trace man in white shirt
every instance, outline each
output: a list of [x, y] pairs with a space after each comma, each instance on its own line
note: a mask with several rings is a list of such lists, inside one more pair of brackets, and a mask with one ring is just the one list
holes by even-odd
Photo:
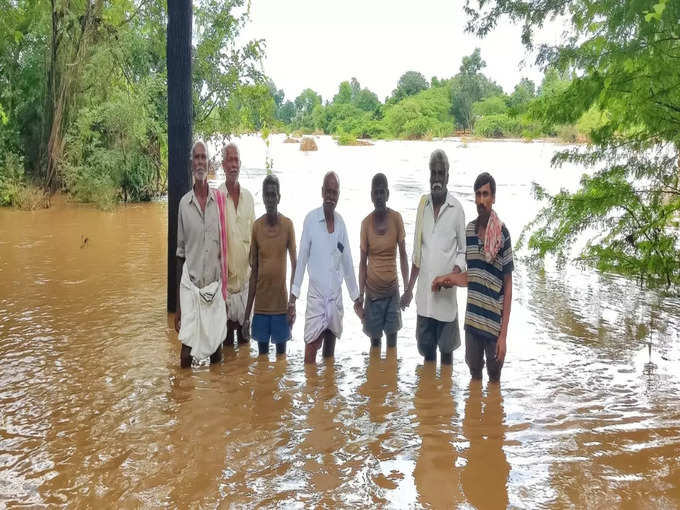
[[416, 295], [417, 317], [416, 335], [419, 351], [426, 361], [436, 361], [436, 350], [439, 346], [442, 364], [452, 364], [452, 351], [461, 345], [457, 313], [456, 287], [441, 292], [433, 293], [431, 287], [433, 281], [442, 271], [459, 272], [465, 268], [466, 241], [464, 212], [461, 204], [447, 189], [449, 174], [449, 165], [447, 155], [441, 150], [436, 150], [431, 155], [429, 164], [431, 193], [422, 196], [418, 209], [413, 252], [411, 276], [401, 304], [403, 309], [411, 303], [413, 285], [418, 280]]
[[328, 172], [324, 177], [322, 189], [323, 206], [308, 213], [305, 219], [299, 249], [296, 271], [289, 301], [289, 313], [294, 319], [295, 313], [295, 301], [299, 297], [306, 267], [309, 273], [309, 284], [305, 320], [304, 337], [306, 345], [305, 352], [305, 363], [315, 363], [317, 350], [323, 345], [323, 357], [333, 357], [336, 338], [341, 337], [343, 312], [342, 299], [342, 284], [344, 280], [351, 298], [354, 302], [354, 310], [361, 318], [363, 310], [353, 266], [349, 240], [343, 219], [335, 210], [339, 196], [339, 177], [333, 172]]
[[227, 333], [224, 345], [234, 345], [234, 331], [239, 344], [248, 343], [248, 331], [244, 331], [242, 327], [246, 319], [245, 312], [247, 302], [250, 270], [249, 259], [252, 226], [254, 222], [254, 202], [251, 193], [238, 182], [241, 164], [238, 147], [233, 143], [229, 143], [222, 148], [222, 164], [225, 175], [225, 181], [218, 189], [227, 196], [225, 211], [227, 231], [227, 268], [228, 272], [227, 285]]

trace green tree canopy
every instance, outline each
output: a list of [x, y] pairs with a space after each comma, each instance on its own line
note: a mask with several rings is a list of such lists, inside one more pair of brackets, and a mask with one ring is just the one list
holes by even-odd
[[547, 122], [557, 124], [574, 122], [594, 107], [606, 114], [591, 135], [595, 145], [589, 150], [566, 150], [555, 156], [555, 165], [569, 161], [592, 166], [591, 174], [583, 176], [579, 189], [574, 192], [564, 190], [552, 196], [536, 185], [536, 194], [548, 203], [527, 230], [529, 248], [541, 255], [553, 253], [563, 260], [569, 257], [575, 241], [585, 236], [587, 243], [578, 255], [578, 260], [601, 269], [672, 284], [680, 282], [680, 234], [675, 224], [680, 210], [679, 159], [680, 151], [680, 75], [678, 68], [680, 37], [678, 30], [680, 2], [668, 0], [637, 0], [624, 2], [615, 0], [536, 0], [498, 1], [467, 0], [468, 29], [485, 36], [504, 16], [522, 24], [522, 38], [527, 47], [533, 47], [535, 30], [558, 15], [569, 34], [553, 47], [539, 45], [537, 62], [559, 74], [577, 72], [569, 83], [561, 86], [550, 71], [541, 87], [541, 99], [533, 113]]
[[423, 90], [429, 88], [429, 83], [421, 73], [414, 71], [408, 71], [400, 77], [397, 87], [393, 92], [391, 97], [390, 102], [395, 103], [406, 97], [414, 95]]

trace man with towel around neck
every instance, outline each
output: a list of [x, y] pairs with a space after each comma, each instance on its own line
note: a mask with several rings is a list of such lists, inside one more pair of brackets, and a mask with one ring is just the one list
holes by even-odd
[[462, 273], [450, 273], [435, 278], [432, 283], [432, 289], [435, 294], [441, 289], [456, 286], [464, 286], [468, 288], [465, 324], [466, 361], [469, 367], [472, 379], [481, 379], [485, 356], [488, 376], [491, 382], [499, 382], [502, 368], [507, 349], [506, 342], [512, 299], [512, 273], [514, 269], [512, 247], [509, 231], [493, 210], [495, 201], [496, 185], [494, 178], [485, 172], [478, 176], [473, 186], [478, 217], [466, 226], [466, 255], [467, 271]]

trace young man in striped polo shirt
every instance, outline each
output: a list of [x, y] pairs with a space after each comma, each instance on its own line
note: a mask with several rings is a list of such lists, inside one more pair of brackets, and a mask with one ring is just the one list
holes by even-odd
[[513, 259], [511, 239], [508, 230], [498, 217], [492, 207], [495, 202], [496, 183], [493, 177], [486, 172], [479, 175], [474, 184], [475, 202], [479, 216], [466, 226], [466, 257], [467, 271], [462, 273], [451, 273], [434, 278], [432, 285], [432, 291], [439, 291], [442, 287], [467, 286], [468, 290], [465, 324], [466, 360], [473, 379], [481, 379], [485, 356], [487, 369], [490, 381], [498, 383], [506, 351], [506, 339], [511, 307]]

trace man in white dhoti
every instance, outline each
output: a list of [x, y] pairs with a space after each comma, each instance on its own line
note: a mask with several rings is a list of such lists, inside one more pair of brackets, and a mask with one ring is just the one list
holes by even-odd
[[178, 285], [177, 310], [175, 317], [175, 327], [182, 345], [179, 364], [183, 367], [191, 366], [191, 357], [201, 360], [210, 356], [211, 363], [221, 359], [221, 344], [226, 334], [226, 308], [221, 289], [221, 244], [219, 211], [214, 191], [209, 188], [207, 179], [208, 161], [207, 146], [203, 141], [197, 141], [192, 148], [192, 167], [194, 182], [192, 189], [183, 196], [178, 209], [177, 256]]
[[239, 151], [237, 145], [233, 143], [229, 143], [222, 148], [222, 164], [225, 175], [225, 181], [219, 188], [226, 196], [226, 204], [225, 211], [226, 217], [228, 254], [227, 303], [228, 307], [227, 330], [225, 345], [233, 345], [235, 331], [238, 344], [248, 343], [248, 332], [243, 330], [243, 325], [249, 317], [245, 317], [250, 274], [249, 257], [252, 227], [255, 219], [253, 198], [250, 192], [239, 183], [239, 179], [241, 164]]
[[294, 280], [289, 301], [289, 312], [294, 318], [295, 312], [295, 301], [299, 297], [306, 267], [309, 272], [309, 285], [305, 318], [304, 337], [306, 345], [305, 352], [305, 363], [315, 363], [317, 350], [323, 346], [323, 357], [333, 357], [336, 338], [341, 337], [343, 312], [341, 287], [344, 279], [351, 298], [354, 302], [354, 310], [361, 318], [363, 311], [353, 265], [349, 240], [343, 219], [335, 210], [339, 196], [339, 177], [332, 171], [325, 175], [322, 188], [323, 206], [308, 213], [304, 222]]

